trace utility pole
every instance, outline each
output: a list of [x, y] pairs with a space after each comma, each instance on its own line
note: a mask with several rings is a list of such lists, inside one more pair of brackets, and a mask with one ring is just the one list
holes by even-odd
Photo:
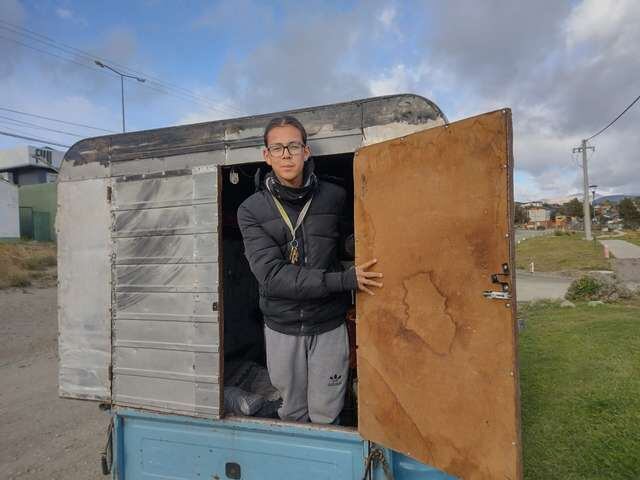
[[585, 240], [592, 240], [590, 207], [589, 194], [589, 182], [588, 177], [587, 154], [587, 150], [595, 151], [595, 147], [591, 146], [587, 146], [587, 141], [585, 138], [581, 143], [581, 147], [573, 148], [573, 153], [582, 153], [583, 161], [582, 160], [583, 174], [583, 189], [584, 193], [583, 198], [584, 222]]

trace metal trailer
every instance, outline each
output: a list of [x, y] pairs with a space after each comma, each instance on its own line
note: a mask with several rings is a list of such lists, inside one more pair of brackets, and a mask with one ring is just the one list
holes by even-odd
[[261, 343], [256, 284], [244, 260], [234, 210], [254, 190], [252, 175], [261, 167], [262, 129], [277, 113], [80, 140], [66, 154], [59, 174], [57, 231], [59, 240], [59, 393], [62, 397], [95, 400], [111, 413], [112, 425], [102, 465], [116, 479], [432, 479], [521, 479], [521, 456], [513, 267], [511, 113], [506, 109], [449, 124], [437, 105], [417, 95], [396, 95], [291, 111], [306, 127], [318, 172], [340, 178], [353, 199], [357, 262], [376, 257], [386, 285], [375, 297], [357, 295], [357, 417], [350, 426], [329, 426], [225, 415], [223, 401], [225, 360], [244, 355], [260, 358]]

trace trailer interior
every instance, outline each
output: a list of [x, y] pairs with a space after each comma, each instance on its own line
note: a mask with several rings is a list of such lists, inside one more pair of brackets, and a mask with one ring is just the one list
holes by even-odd
[[[221, 244], [220, 282], [222, 286], [220, 312], [222, 327], [224, 331], [223, 341], [224, 363], [222, 369], [224, 373], [223, 398], [229, 403], [224, 391], [236, 383], [242, 365], [258, 365], [266, 370], [266, 362], [263, 319], [258, 304], [258, 284], [250, 269], [244, 254], [241, 234], [237, 222], [236, 212], [241, 203], [255, 192], [255, 174], [260, 168], [262, 177], [271, 169], [263, 162], [219, 167], [220, 224], [219, 240]], [[353, 199], [353, 153], [313, 157], [316, 173], [321, 180], [334, 182], [347, 190], [347, 198]], [[350, 376], [343, 410], [339, 417], [339, 426], [357, 428], [357, 373], [355, 363], [355, 301], [347, 320], [351, 345], [350, 360]], [[270, 408], [266, 399], [263, 407], [251, 416], [278, 419], [275, 405]], [[354, 213], [352, 201], [347, 203], [344, 214], [348, 221], [353, 224]], [[346, 269], [353, 264], [352, 259], [341, 259]], [[235, 416], [227, 411], [224, 416]]]

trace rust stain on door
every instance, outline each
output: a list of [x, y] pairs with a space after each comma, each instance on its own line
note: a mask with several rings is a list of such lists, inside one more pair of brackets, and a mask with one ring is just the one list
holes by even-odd
[[447, 311], [447, 300], [432, 281], [433, 272], [421, 272], [402, 281], [405, 292], [403, 301], [405, 308], [405, 316], [402, 322], [399, 334], [409, 340], [417, 338], [430, 350], [437, 355], [445, 355], [450, 352], [456, 332], [456, 326], [452, 317]]

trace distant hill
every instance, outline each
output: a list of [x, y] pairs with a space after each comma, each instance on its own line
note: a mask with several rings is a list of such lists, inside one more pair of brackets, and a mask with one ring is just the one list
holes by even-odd
[[616, 195], [610, 195], [597, 197], [594, 202], [595, 206], [596, 205], [602, 204], [604, 201], [608, 201], [612, 203], [618, 203], [625, 198], [630, 197], [640, 197], [640, 194], [620, 194]]
[[[566, 203], [570, 201], [575, 198], [582, 202], [582, 194], [575, 193], [577, 194], [573, 194], [561, 197], [549, 198], [542, 199], [537, 201], [550, 205], [561, 205]], [[608, 201], [612, 203], [619, 203], [623, 199], [627, 197], [640, 197], [640, 194], [617, 194], [613, 195], [596, 196], [594, 203], [596, 205], [598, 205], [605, 201]], [[520, 204], [525, 203], [531, 203], [529, 202], [515, 202]]]
[[582, 201], [582, 194], [574, 194], [566, 196], [551, 198], [542, 199], [541, 202], [552, 205], [556, 204], [559, 205], [566, 203], [576, 198], [580, 201]]

